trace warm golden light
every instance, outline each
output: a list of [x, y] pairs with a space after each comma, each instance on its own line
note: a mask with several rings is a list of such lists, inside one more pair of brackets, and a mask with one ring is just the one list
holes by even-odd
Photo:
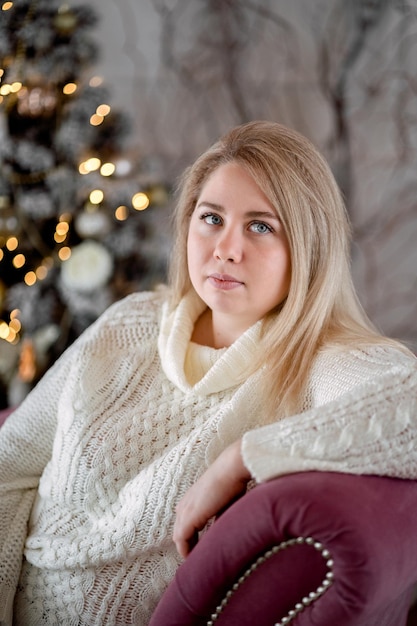
[[0, 261], [3, 259], [4, 255], [4, 253], [2, 249], [0, 249]]
[[21, 329], [21, 322], [16, 318], [13, 319], [12, 318], [9, 324], [9, 328], [12, 328], [17, 334]]
[[65, 246], [66, 247], [63, 247], [59, 250], [58, 255], [61, 260], [61, 261], [65, 261], [69, 259], [71, 255], [71, 250], [69, 247]]
[[145, 193], [141, 192], [135, 194], [132, 199], [132, 204], [135, 209], [139, 211], [144, 210], [149, 206], [150, 201], [148, 197]]
[[111, 107], [107, 104], [102, 104], [97, 107], [96, 112], [97, 115], [104, 117], [110, 113], [111, 109]]
[[15, 330], [14, 329], [9, 327], [8, 331], [8, 335], [6, 338], [7, 341], [11, 343], [13, 343], [16, 339], [17, 334]]
[[67, 83], [63, 88], [63, 93], [66, 95], [70, 95], [74, 93], [77, 89], [77, 85], [74, 83]]
[[15, 82], [10, 85], [10, 89], [11, 93], [17, 93], [22, 87], [22, 83], [18, 81]]
[[23, 267], [26, 261], [25, 255], [20, 253], [15, 256], [12, 261], [14, 267], [18, 269]]
[[115, 216], [117, 220], [122, 221], [126, 220], [128, 216], [128, 209], [125, 205], [121, 205], [115, 209]]
[[13, 2], [11, 1], [7, 1], [3, 3], [2, 8], [3, 11], [6, 11], [12, 8], [13, 6]]
[[95, 171], [99, 169], [101, 165], [101, 161], [99, 158], [95, 157], [91, 157], [84, 162], [85, 169], [89, 172]]
[[114, 173], [116, 168], [115, 165], [115, 164], [109, 162], [102, 165], [100, 169], [100, 172], [102, 176], [110, 176]]
[[59, 222], [56, 227], [56, 233], [61, 236], [66, 236], [69, 230], [69, 225], [67, 222], [63, 221], [61, 222]]
[[0, 87], [0, 95], [5, 96], [9, 95], [11, 92], [11, 85], [10, 85], [6, 83]]
[[9, 328], [8, 324], [4, 321], [0, 321], [0, 338], [3, 339], [7, 339], [9, 332]]
[[92, 204], [97, 205], [101, 203], [103, 201], [104, 195], [103, 191], [99, 189], [94, 189], [90, 194], [89, 199]]
[[94, 126], [96, 126], [100, 125], [103, 121], [104, 120], [103, 116], [97, 115], [99, 114], [95, 114], [90, 117], [90, 124]]
[[6, 246], [9, 251], [14, 251], [18, 246], [18, 241], [17, 237], [13, 236], [12, 236], [8, 238], [6, 242]]
[[56, 232], [54, 234], [54, 239], [56, 243], [60, 243], [59, 244], [64, 242], [66, 238], [66, 234], [62, 235], [61, 235]]
[[17, 309], [13, 309], [10, 314], [10, 319], [14, 319], [15, 318], [19, 315], [20, 315], [21, 311], [20, 310], [16, 308]]
[[36, 276], [35, 272], [31, 271], [27, 272], [24, 278], [24, 283], [25, 281], [26, 285], [30, 286], [34, 285], [37, 279]]

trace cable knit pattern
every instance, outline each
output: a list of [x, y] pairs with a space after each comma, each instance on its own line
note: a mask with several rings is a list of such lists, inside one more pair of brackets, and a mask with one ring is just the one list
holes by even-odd
[[15, 587], [14, 620], [18, 625], [107, 626], [146, 626], [160, 597], [180, 563], [171, 539], [176, 503], [219, 453], [244, 433], [244, 459], [256, 478], [262, 480], [276, 474], [307, 469], [379, 473], [416, 478], [415, 426], [416, 414], [416, 361], [393, 350], [377, 349], [319, 356], [305, 397], [305, 412], [267, 426], [259, 393], [262, 371], [247, 377], [247, 369], [253, 359], [260, 330], [259, 322], [219, 356], [195, 386], [189, 383], [183, 368], [194, 323], [204, 306], [195, 296], [186, 297], [175, 312], [168, 316], [162, 294], [135, 294], [112, 306], [55, 364], [35, 389], [0, 430], [0, 624], [11, 626]]
[[350, 390], [320, 406], [316, 406], [300, 414], [246, 433], [243, 438], [242, 449], [244, 463], [257, 481], [264, 481], [278, 475], [309, 470], [336, 471], [360, 474], [374, 474], [413, 479], [417, 479], [417, 368], [413, 360], [388, 350], [375, 349], [368, 352], [350, 352], [351, 362], [345, 363], [335, 387], [342, 387], [358, 378], [362, 367], [362, 382]]

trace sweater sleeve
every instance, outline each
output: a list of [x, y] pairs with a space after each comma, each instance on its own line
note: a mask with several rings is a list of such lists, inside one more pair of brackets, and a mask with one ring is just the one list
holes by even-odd
[[242, 443], [242, 454], [245, 465], [257, 482], [265, 481], [277, 476], [296, 472], [313, 470], [384, 475], [417, 480], [417, 363], [411, 358], [401, 366], [387, 367], [377, 376], [353, 387], [334, 400], [301, 413], [248, 432], [244, 435]]
[[56, 429], [57, 409], [61, 390], [65, 387], [68, 374], [77, 355], [77, 348], [84, 339], [80, 339], [67, 350], [50, 369], [17, 409], [10, 415], [0, 430], [0, 626], [9, 626], [12, 622], [12, 611], [14, 596], [20, 573], [23, 553], [27, 532], [27, 526], [41, 475], [50, 458]]

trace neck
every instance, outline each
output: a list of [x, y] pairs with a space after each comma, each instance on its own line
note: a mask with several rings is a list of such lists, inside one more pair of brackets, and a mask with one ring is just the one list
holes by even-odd
[[197, 344], [217, 348], [221, 348], [228, 347], [242, 335], [248, 329], [247, 325], [240, 326], [235, 317], [231, 318], [227, 316], [213, 316], [211, 309], [207, 308], [201, 315], [196, 322], [191, 340]]

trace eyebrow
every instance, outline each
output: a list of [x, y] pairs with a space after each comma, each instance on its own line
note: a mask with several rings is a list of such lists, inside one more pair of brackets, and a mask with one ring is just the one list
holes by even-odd
[[[245, 217], [254, 219], [259, 218], [266, 218], [273, 219], [277, 221], [280, 221], [277, 215], [270, 211], [258, 211], [252, 210], [254, 211], [249, 211], [245, 213]], [[206, 206], [206, 207], [224, 214], [227, 210], [221, 205], [207, 201], [202, 200], [202, 201], [198, 203], [196, 208], [200, 208], [202, 206]]]

